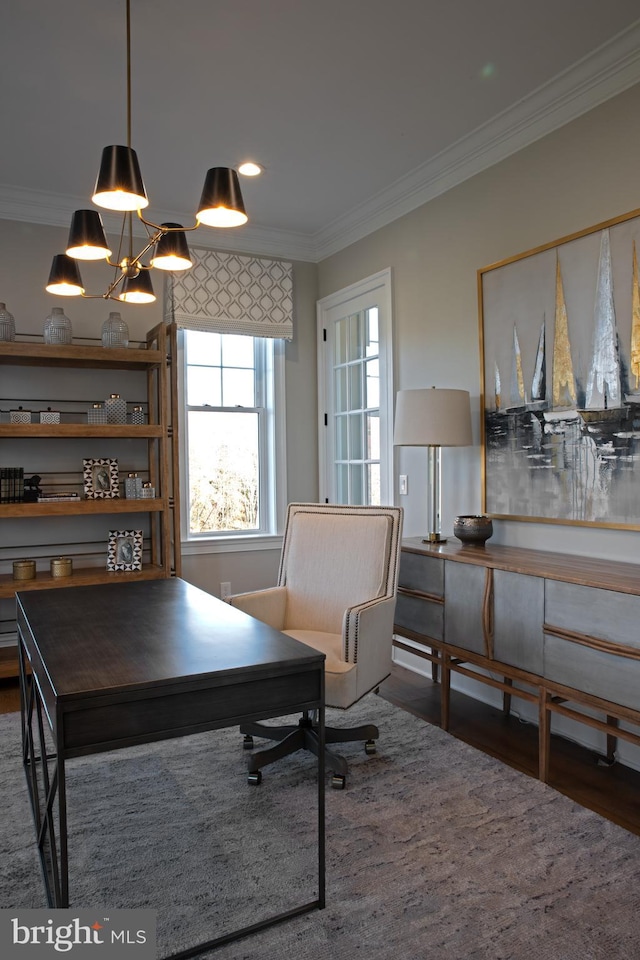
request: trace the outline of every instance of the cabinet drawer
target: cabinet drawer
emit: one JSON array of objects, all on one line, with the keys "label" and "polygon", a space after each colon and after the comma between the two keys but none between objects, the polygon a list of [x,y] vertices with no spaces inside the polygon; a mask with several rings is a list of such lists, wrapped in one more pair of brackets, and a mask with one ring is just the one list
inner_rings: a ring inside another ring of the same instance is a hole
[{"label": "cabinet drawer", "polygon": [[443,618],[444,608],[442,603],[421,598],[409,596],[398,593],[394,621],[397,627],[404,628],[434,640],[443,640]]},{"label": "cabinet drawer", "polygon": [[545,622],[550,625],[601,639],[634,647],[640,649],[640,596],[551,580],[545,580]]},{"label": "cabinet drawer", "polygon": [[544,582],[542,578],[504,571],[494,570],[494,632],[493,653],[494,659],[540,676],[543,670]]},{"label": "cabinet drawer", "polygon": [[[548,627],[557,627],[571,632],[640,651],[640,597],[611,591],[552,581],[545,581],[545,619]],[[593,649],[575,640],[544,633],[544,672],[545,678],[580,690],[606,700],[640,710],[640,661],[603,650]]]},{"label": "cabinet drawer", "polygon": [[485,567],[445,561],[446,593],[445,638],[447,643],[478,654],[483,655],[487,654],[482,618],[486,571]]},{"label": "cabinet drawer", "polygon": [[547,679],[611,702],[636,710],[640,710],[640,661],[592,649],[566,639],[546,634],[544,640],[544,675]]},{"label": "cabinet drawer", "polygon": [[444,564],[442,560],[420,554],[401,551],[399,578],[399,586],[440,597],[444,596]]}]

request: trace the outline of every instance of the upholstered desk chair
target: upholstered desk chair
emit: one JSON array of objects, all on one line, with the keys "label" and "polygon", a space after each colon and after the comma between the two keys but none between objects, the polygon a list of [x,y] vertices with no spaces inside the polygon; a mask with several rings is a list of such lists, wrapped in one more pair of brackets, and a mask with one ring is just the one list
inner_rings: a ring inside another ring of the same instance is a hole
[{"label": "upholstered desk chair", "polygon": [[[396,600],[403,509],[396,507],[374,507],[295,503],[288,507],[277,587],[230,597],[231,604],[302,642],[325,653],[325,699],[327,706],[347,709],[380,684],[390,674],[394,612]],[[248,759],[249,783],[261,783],[261,768],[285,755],[304,748],[318,754],[318,738],[313,716],[305,711],[297,726],[276,726],[259,723],[242,725],[246,749],[253,748],[253,735],[278,741],[275,746],[255,753]],[[326,744],[364,740],[366,753],[374,753],[378,729],[372,723],[355,728],[325,728]],[[345,786],[348,765],[343,757],[326,748],[325,765],[333,772],[332,785],[339,790]]]}]

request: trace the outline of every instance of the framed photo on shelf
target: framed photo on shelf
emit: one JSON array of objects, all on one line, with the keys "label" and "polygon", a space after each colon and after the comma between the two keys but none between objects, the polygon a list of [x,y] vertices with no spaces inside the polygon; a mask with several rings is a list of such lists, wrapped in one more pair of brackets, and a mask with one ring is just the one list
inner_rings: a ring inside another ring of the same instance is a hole
[{"label": "framed photo on shelf", "polygon": [[83,459],[83,474],[84,494],[86,499],[111,499],[119,497],[118,465],[118,459],[99,458],[97,459]]},{"label": "framed photo on shelf", "polygon": [[478,270],[482,372],[481,401],[483,470],[483,511],[497,518],[639,530],[638,485],[640,478],[640,296],[640,216],[635,211]]},{"label": "framed photo on shelf", "polygon": [[121,571],[130,572],[142,570],[143,531],[139,530],[113,530],[109,532],[107,566],[107,571]]}]

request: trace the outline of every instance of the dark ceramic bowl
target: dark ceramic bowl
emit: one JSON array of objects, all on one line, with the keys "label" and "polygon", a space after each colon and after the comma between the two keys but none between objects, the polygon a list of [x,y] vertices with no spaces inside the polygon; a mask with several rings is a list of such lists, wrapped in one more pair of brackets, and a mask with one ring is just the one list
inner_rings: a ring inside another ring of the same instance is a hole
[{"label": "dark ceramic bowl", "polygon": [[456,537],[464,543],[482,544],[493,535],[493,530],[492,521],[490,517],[479,515],[468,515],[455,517],[453,530]]}]

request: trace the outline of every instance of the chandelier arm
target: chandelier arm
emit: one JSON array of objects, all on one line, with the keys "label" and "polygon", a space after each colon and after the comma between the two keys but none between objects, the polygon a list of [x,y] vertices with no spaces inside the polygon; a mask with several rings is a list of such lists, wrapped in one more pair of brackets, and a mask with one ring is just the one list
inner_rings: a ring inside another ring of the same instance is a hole
[{"label": "chandelier arm", "polygon": [[[196,230],[201,225],[197,222],[192,226],[186,227],[182,226],[174,227],[168,227],[156,224],[146,219],[138,208],[137,213],[139,219],[145,226],[150,227],[159,232],[160,236],[172,232],[188,232]],[[156,242],[161,237],[157,236]]]},{"label": "chandelier arm", "polygon": [[130,266],[138,266],[142,269],[152,269],[152,267],[144,265],[141,261],[141,258],[153,247],[154,247],[164,232],[160,228],[149,240],[145,247],[134,257],[130,259]]},{"label": "chandelier arm", "polygon": [[[117,259],[115,262],[109,261],[109,264],[115,268],[120,270],[122,269],[121,265],[123,261],[123,246],[125,238],[125,234],[127,219],[125,215],[122,221],[122,225],[120,231],[117,255]],[[116,284],[116,278],[112,283]],[[108,294],[113,287],[112,286],[108,292]]]},{"label": "chandelier arm", "polygon": [[111,300],[117,303],[121,302],[119,298],[111,296],[107,291],[103,294],[96,294],[94,295],[85,293],[81,294],[81,299],[94,299]]},{"label": "chandelier arm", "polygon": [[128,223],[129,256],[128,257],[129,263],[133,262],[133,240],[132,219],[132,215],[133,214],[129,213],[125,216]]},{"label": "chandelier arm", "polygon": [[103,299],[109,299],[116,300],[117,298],[113,297],[112,294],[115,290],[122,282],[125,275],[123,270],[120,275],[113,280],[109,286],[107,290],[102,296]]}]

